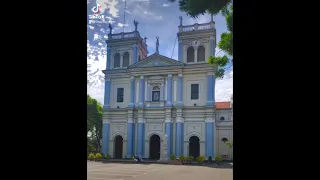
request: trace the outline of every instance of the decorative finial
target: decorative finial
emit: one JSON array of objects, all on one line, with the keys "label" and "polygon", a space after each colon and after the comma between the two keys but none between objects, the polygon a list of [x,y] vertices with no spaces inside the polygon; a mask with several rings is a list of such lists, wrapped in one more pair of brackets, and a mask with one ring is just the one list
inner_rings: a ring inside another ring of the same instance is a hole
[{"label": "decorative finial", "polygon": [[146,40],[149,38],[145,37],[144,37],[144,41],[146,44]]},{"label": "decorative finial", "polygon": [[180,26],[182,26],[182,18],[183,20],[182,16],[179,17],[180,21]]},{"label": "decorative finial", "polygon": [[159,37],[157,35],[156,40],[157,38],[156,47],[156,53],[159,54]]},{"label": "decorative finial", "polygon": [[139,23],[137,22],[139,21],[134,20],[135,30],[136,31],[137,31],[137,27]]},{"label": "decorative finial", "polygon": [[109,22],[109,27],[110,31],[109,34],[112,34],[112,27],[110,23]]}]

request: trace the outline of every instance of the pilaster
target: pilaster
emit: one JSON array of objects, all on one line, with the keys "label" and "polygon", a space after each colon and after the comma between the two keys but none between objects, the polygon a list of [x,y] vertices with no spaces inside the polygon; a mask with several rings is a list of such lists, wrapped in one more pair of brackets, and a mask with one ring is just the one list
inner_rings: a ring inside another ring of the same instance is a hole
[{"label": "pilaster", "polygon": [[182,108],[177,108],[176,117],[176,148],[176,156],[178,157],[183,154],[183,150],[184,134],[184,120],[182,114]]},{"label": "pilaster", "polygon": [[182,74],[178,74],[178,95],[177,93],[178,99],[177,106],[178,106],[182,107],[183,105],[183,76]]},{"label": "pilaster", "polygon": [[134,138],[133,140],[134,134],[134,129],[133,114],[133,110],[131,109],[129,109],[127,113],[127,124],[128,122],[127,127],[127,153],[126,157],[129,158],[130,158],[133,153],[133,148],[134,140],[133,142]]},{"label": "pilaster", "polygon": [[166,106],[171,107],[172,105],[172,74],[169,74],[168,76],[167,83],[168,81],[167,88],[167,101]]},{"label": "pilaster", "polygon": [[104,104],[103,108],[105,109],[109,109],[110,107],[110,95],[111,85],[110,80],[111,79],[107,78],[105,80],[105,89],[104,100]]},{"label": "pilaster", "polygon": [[131,76],[130,81],[130,102],[128,107],[130,108],[134,108],[135,104],[134,103],[135,87],[135,77],[133,76]]},{"label": "pilaster", "polygon": [[107,114],[103,114],[103,118],[102,135],[102,147],[101,152],[102,150],[103,155],[105,155],[109,154],[109,148],[110,132],[110,119],[109,119]]},{"label": "pilaster", "polygon": [[166,134],[168,138],[167,139],[168,143],[167,141],[167,153],[168,157],[171,156],[172,152],[172,145],[171,147],[172,141],[172,134],[171,129],[172,125],[171,108],[165,108],[165,134]]}]

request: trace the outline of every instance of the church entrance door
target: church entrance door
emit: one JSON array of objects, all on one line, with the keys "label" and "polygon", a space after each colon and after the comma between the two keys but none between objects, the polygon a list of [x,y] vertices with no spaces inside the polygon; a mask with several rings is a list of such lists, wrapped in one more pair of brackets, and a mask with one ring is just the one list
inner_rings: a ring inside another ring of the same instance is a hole
[{"label": "church entrance door", "polygon": [[119,135],[115,137],[115,143],[114,154],[114,158],[118,159],[122,159],[123,149],[123,138]]},{"label": "church entrance door", "polygon": [[150,148],[149,157],[151,159],[160,159],[160,137],[157,135],[152,135],[150,138],[150,145],[149,150]]},{"label": "church entrance door", "polygon": [[200,157],[200,141],[198,137],[196,136],[192,136],[191,138],[190,136],[189,143],[189,156],[193,156],[195,160],[199,155]]}]

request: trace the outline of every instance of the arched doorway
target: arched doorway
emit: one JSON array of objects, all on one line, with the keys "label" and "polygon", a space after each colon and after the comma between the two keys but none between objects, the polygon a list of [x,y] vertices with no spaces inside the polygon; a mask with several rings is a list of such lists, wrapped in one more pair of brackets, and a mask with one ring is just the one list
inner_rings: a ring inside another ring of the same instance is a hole
[{"label": "arched doorway", "polygon": [[149,150],[150,148],[149,154],[149,158],[152,159],[160,159],[160,138],[159,136],[154,134],[154,136],[153,134],[150,138],[150,143],[149,143],[150,145]]},{"label": "arched doorway", "polygon": [[190,136],[189,143],[189,156],[193,156],[194,158],[194,159],[198,157],[199,155],[200,157],[200,141],[198,137],[196,136],[192,136],[191,138]]},{"label": "arched doorway", "polygon": [[119,135],[115,137],[115,141],[114,144],[115,142],[114,154],[114,158],[118,159],[122,159],[123,147],[123,138]]}]

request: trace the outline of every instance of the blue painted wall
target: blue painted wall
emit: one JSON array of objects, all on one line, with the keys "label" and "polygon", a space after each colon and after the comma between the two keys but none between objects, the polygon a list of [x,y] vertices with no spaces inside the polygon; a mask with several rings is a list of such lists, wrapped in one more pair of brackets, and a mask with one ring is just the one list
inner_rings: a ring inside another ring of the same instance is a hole
[{"label": "blue painted wall", "polygon": [[207,83],[208,85],[207,98],[208,96],[207,101],[207,106],[214,106],[215,104],[215,97],[214,99],[215,93],[215,79],[214,75],[207,75]]},{"label": "blue painted wall", "polygon": [[167,106],[171,107],[172,105],[172,77],[168,77],[167,83],[168,81],[167,88],[167,101],[166,106]]},{"label": "blue painted wall", "polygon": [[134,107],[134,102],[135,88],[135,79],[131,79],[130,82],[130,102],[129,107],[132,108]]},{"label": "blue painted wall", "polygon": [[143,134],[142,139],[142,156],[146,158],[148,157],[145,157],[145,123],[143,123],[142,127],[143,125],[143,129],[142,136]]},{"label": "blue painted wall", "polygon": [[165,127],[165,132],[168,136],[168,140],[167,144],[168,148],[167,146],[168,150],[167,148],[168,151],[167,154],[169,158],[171,154],[171,141],[172,137],[171,130],[171,124],[170,122],[166,122]]},{"label": "blue painted wall", "polygon": [[143,155],[143,149],[142,144],[143,138],[142,140],[143,136],[143,123],[138,123],[138,137],[137,141],[138,145],[137,152],[138,150],[137,154]]},{"label": "blue painted wall", "polygon": [[210,39],[210,56],[214,56],[215,54],[215,44],[213,39]]},{"label": "blue painted wall", "polygon": [[183,56],[182,58],[183,54],[182,42],[179,42],[178,47],[178,61],[182,62],[183,60]]},{"label": "blue painted wall", "polygon": [[177,159],[181,154],[181,140],[182,134],[181,136],[182,132],[182,124],[181,122],[177,122],[176,125],[176,153]]},{"label": "blue painted wall", "polygon": [[134,153],[132,152],[133,146],[133,135],[132,137],[133,133],[133,123],[128,123],[127,134],[128,134],[127,139],[127,158],[131,158],[129,157]]},{"label": "blue painted wall", "polygon": [[106,109],[110,108],[110,93],[111,85],[110,80],[105,80],[105,87],[104,102],[104,108]]},{"label": "blue painted wall", "polygon": [[207,122],[206,125],[206,139],[207,137],[206,142],[206,157],[208,158],[210,155],[212,158],[216,158],[213,156],[214,152],[213,142],[214,138],[214,126],[213,122]]},{"label": "blue painted wall", "polygon": [[136,154],[136,149],[135,151],[136,147],[135,140],[137,138],[135,133],[136,131],[136,123],[132,123],[133,127],[132,138],[133,139],[132,152],[134,154]]},{"label": "blue painted wall", "polygon": [[108,123],[104,123],[102,129],[103,127],[102,140],[102,153],[105,155],[109,154],[109,137],[110,127],[109,129],[110,124]]},{"label": "blue painted wall", "polygon": [[110,64],[111,66],[111,48],[109,47],[107,47],[107,66],[106,64],[107,70],[110,70],[111,69]]},{"label": "blue painted wall", "polygon": [[139,106],[142,107],[143,107],[144,102],[144,98],[145,92],[144,94],[145,88],[145,79],[143,78],[142,80],[140,77],[140,85],[139,89],[140,93],[139,98],[140,99],[139,102]]},{"label": "blue painted wall", "polygon": [[182,99],[183,95],[183,77],[178,76],[178,86],[177,91],[178,89],[177,93],[178,91],[178,101],[177,105],[181,107],[182,106],[183,106],[182,100],[183,101]]},{"label": "blue painted wall", "polygon": [[184,145],[184,123],[181,123],[181,155],[184,154],[184,147],[183,149]]},{"label": "blue painted wall", "polygon": [[138,48],[136,43],[133,48],[133,62],[134,64],[138,62]]}]

